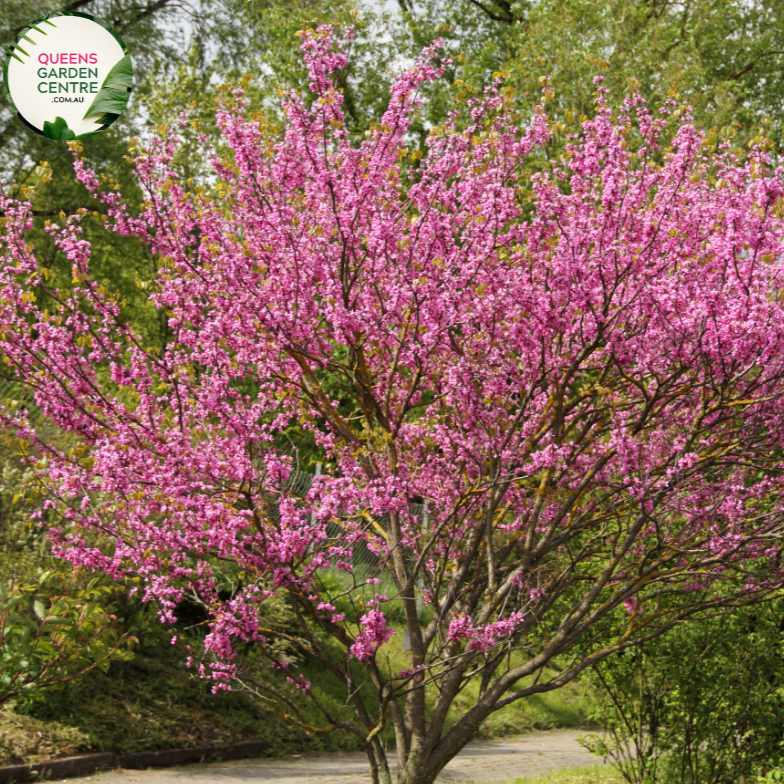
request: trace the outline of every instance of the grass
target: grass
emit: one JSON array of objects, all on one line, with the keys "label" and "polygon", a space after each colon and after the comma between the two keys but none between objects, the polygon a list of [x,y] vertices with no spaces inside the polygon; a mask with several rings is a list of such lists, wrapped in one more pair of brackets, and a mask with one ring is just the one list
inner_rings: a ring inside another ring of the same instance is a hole
[{"label": "grass", "polygon": [[[220,744],[262,738],[271,741],[271,754],[287,755],[308,751],[347,751],[360,749],[356,737],[340,732],[314,736],[285,722],[271,705],[250,695],[233,692],[211,693],[211,685],[185,666],[186,642],[197,642],[179,629],[180,643],[170,645],[172,630],[161,626],[150,610],[146,614],[130,631],[141,640],[131,661],[114,663],[107,672],[96,671],[58,691],[50,692],[34,703],[0,711],[0,764],[26,763],[79,753],[109,751],[120,754],[138,751]],[[479,737],[487,739],[516,735],[532,730],[565,727],[586,727],[587,708],[578,684],[571,684],[559,690],[513,703],[491,717],[480,730]],[[348,716],[341,684],[317,662],[304,660],[296,666],[313,685],[314,692],[332,712]],[[402,629],[383,649],[383,666],[392,671],[410,668],[410,654],[402,650]],[[447,720],[455,722],[477,699],[478,683],[472,683],[456,698]],[[314,724],[324,724],[308,699],[301,695],[300,704],[307,719]],[[374,691],[366,687],[362,693],[371,711],[378,703]],[[395,740],[391,726],[384,729],[384,740],[390,744]],[[263,678],[278,677],[268,667],[258,667]],[[359,683],[363,676],[357,662],[356,675]],[[183,628],[196,619],[181,619]],[[432,706],[435,694],[429,693],[427,702]],[[252,665],[252,651],[245,656]]]},{"label": "grass", "polygon": [[623,784],[623,779],[617,769],[609,765],[600,766],[566,768],[541,776],[519,778],[507,784]]},{"label": "grass", "polygon": [[0,711],[0,764],[15,764],[96,751],[111,751],[119,754],[147,750],[221,744],[267,737],[279,753],[299,750],[305,742],[304,738],[284,730],[267,709],[245,695],[234,693],[211,694],[208,684],[200,681],[182,666],[184,651],[161,651],[158,656],[139,654],[133,661],[114,664],[107,673],[94,672],[61,690],[49,693],[38,702]]},{"label": "grass", "polygon": [[[578,683],[572,683],[550,693],[533,695],[526,699],[515,702],[494,714],[481,726],[478,738],[489,739],[518,735],[534,730],[562,728],[588,728],[586,699]],[[315,663],[307,663],[301,668],[307,680],[311,682],[317,697],[334,711],[338,711],[343,703],[337,680]],[[379,657],[382,667],[388,671],[397,671],[410,667],[410,655],[402,650],[402,632],[393,637],[383,648],[383,657]],[[479,681],[475,678],[453,702],[446,723],[450,725],[459,719],[478,699]],[[377,706],[375,693],[368,689],[359,691],[370,706]],[[347,737],[341,750],[358,749],[354,737]],[[393,728],[389,727],[384,730],[384,737],[391,744],[394,740]],[[428,693],[428,705],[432,706],[435,699],[435,689]],[[361,673],[357,667],[357,683],[362,681]],[[519,688],[532,679],[523,679],[518,684]]]},{"label": "grass", "polygon": [[67,726],[55,721],[43,721],[27,715],[21,715],[14,712],[11,706],[4,706],[0,711],[0,765],[17,764],[28,761],[33,762],[73,755],[89,748],[89,737],[77,728]]},{"label": "grass", "polygon": [[[583,693],[578,683],[573,682],[560,689],[544,694],[538,694],[512,704],[489,717],[479,730],[478,738],[489,739],[517,735],[536,729],[588,727],[588,707]],[[383,593],[392,599],[384,604],[385,613],[392,626],[398,626],[397,633],[379,652],[379,667],[388,674],[411,668],[410,654],[402,650],[403,633],[402,624],[404,615],[401,600],[394,598],[396,592],[387,573],[381,574],[381,585],[358,586],[347,595],[353,579],[337,570],[329,570],[322,575],[322,590],[335,596],[331,601],[349,618],[356,618],[358,611],[376,593]],[[338,682],[318,666],[306,662],[302,670],[307,680],[312,683],[317,696],[334,711],[340,710],[341,704]],[[455,700],[448,713],[447,726],[457,721],[478,699],[479,679],[474,679]],[[368,704],[375,708],[377,704],[375,694],[369,689],[361,693]],[[426,625],[430,617],[431,608],[425,606],[419,610],[421,622]],[[392,728],[387,727],[383,733],[385,740],[391,743],[395,740]],[[435,699],[435,688],[428,695],[428,705],[432,706]],[[517,688],[531,682],[534,678],[526,678],[518,682]],[[522,661],[517,653],[512,655],[512,664]],[[353,738],[348,738],[350,748],[358,748]],[[358,667],[356,677],[359,683],[364,679]]]}]

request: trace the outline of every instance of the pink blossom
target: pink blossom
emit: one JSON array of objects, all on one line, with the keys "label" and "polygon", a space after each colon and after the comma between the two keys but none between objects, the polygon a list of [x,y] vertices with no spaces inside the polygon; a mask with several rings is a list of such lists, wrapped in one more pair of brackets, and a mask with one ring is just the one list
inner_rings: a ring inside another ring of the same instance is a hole
[{"label": "pink blossom", "polygon": [[389,640],[392,635],[397,633],[388,627],[384,613],[374,609],[364,614],[360,619],[360,624],[365,628],[356,637],[350,649],[353,656],[362,661],[373,657],[378,648]]}]

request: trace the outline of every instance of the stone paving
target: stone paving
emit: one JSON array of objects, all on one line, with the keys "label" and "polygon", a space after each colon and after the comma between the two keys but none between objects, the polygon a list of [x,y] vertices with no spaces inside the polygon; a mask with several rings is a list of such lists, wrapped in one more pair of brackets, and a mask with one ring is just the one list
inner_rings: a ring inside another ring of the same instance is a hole
[{"label": "stone paving", "polygon": [[[87,780],[93,784],[212,784],[243,784],[256,781],[269,781],[275,784],[368,784],[367,760],[362,753],[330,754],[309,754],[289,759],[261,759],[232,762],[190,765],[177,768],[137,771],[119,769],[92,776]],[[577,741],[584,733],[572,730],[557,730],[545,732],[536,732],[513,739],[474,742],[447,765],[438,780],[442,784],[456,784],[460,782],[473,782],[477,784],[496,784],[520,777],[547,773],[556,768],[602,764],[600,760],[589,753]]]}]

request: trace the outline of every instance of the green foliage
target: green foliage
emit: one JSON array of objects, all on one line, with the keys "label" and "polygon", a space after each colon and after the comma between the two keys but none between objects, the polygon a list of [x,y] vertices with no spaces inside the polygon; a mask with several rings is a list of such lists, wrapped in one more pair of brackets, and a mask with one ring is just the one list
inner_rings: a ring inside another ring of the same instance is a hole
[{"label": "green foliage", "polygon": [[[784,0],[690,0],[674,5],[664,0],[525,0],[520,2],[465,0],[399,0],[398,13],[379,13],[370,1],[358,6],[354,63],[341,77],[352,130],[363,131],[383,100],[389,71],[401,67],[437,36],[444,38],[444,54],[454,60],[441,81],[425,89],[421,120],[413,129],[422,142],[427,127],[442,122],[455,97],[465,97],[488,86],[496,73],[510,71],[506,86],[514,89],[520,110],[527,113],[547,89],[552,117],[560,123],[569,112],[576,118],[592,116],[595,97],[594,76],[603,76],[616,102],[638,88],[654,109],[670,98],[694,107],[695,119],[709,129],[739,127],[748,132],[766,118],[771,118],[770,134],[780,150],[783,142],[780,108],[784,95],[781,41],[784,37]],[[281,4],[259,0],[225,5],[213,13],[210,33],[222,42],[218,72],[231,79],[249,70],[259,74],[259,85],[250,98],[273,113],[276,86],[303,88],[305,76],[294,35],[300,25],[327,21],[344,24],[352,21],[351,6],[336,0],[290,0]]]},{"label": "green foliage", "polygon": [[[486,84],[495,61],[512,71],[510,84],[516,89],[521,106],[532,105],[546,86],[551,92],[550,112],[557,121],[570,111],[576,116],[592,116],[594,102],[593,76],[603,75],[616,101],[638,88],[654,109],[669,97],[694,106],[696,120],[707,128],[737,125],[748,130],[765,118],[772,118],[771,133],[780,151],[782,144],[782,121],[780,108],[784,94],[784,72],[782,68],[784,28],[784,2],[780,0],[689,0],[676,4],[661,0],[543,0],[539,2],[483,3],[486,9],[507,5],[508,13],[494,13],[492,39],[487,39],[482,57],[469,56],[475,62],[473,80],[477,88]],[[468,0],[456,5],[456,12],[481,4]],[[426,8],[438,7],[436,2],[423,4]],[[484,73],[476,71],[479,64],[484,64]]]},{"label": "green foliage", "polygon": [[[61,736],[67,729],[81,738],[80,752],[109,751],[120,754],[142,751],[224,744],[245,740],[263,739],[271,741],[274,754],[293,754],[307,747],[306,735],[286,729],[270,709],[247,695],[231,692],[211,693],[211,684],[200,679],[195,671],[184,666],[186,644],[199,644],[188,637],[174,645],[170,642],[171,630],[162,626],[152,612],[140,610],[136,610],[147,620],[131,629],[141,638],[132,661],[114,661],[106,671],[95,670],[30,704],[17,705],[15,714],[33,722],[44,737]],[[16,741],[17,757],[24,750],[21,741]],[[28,755],[23,761],[32,761]]]},{"label": "green foliage", "polygon": [[599,663],[590,675],[592,718],[606,728],[606,733],[589,738],[585,745],[596,753],[613,759],[629,784],[730,784],[781,764],[782,756],[781,738],[784,733],[784,668],[782,631],[784,627],[784,598],[769,603],[682,624],[668,634]]},{"label": "green foliage", "polygon": [[261,0],[227,0],[222,14],[215,13],[212,35],[220,44],[222,54],[213,67],[220,80],[236,80],[245,73],[255,73],[258,78],[248,88],[248,98],[257,108],[262,109],[272,118],[279,117],[278,90],[295,88],[306,94],[307,72],[300,53],[298,32],[302,28],[328,22],[343,27],[353,24],[355,37],[351,47],[351,63],[335,77],[343,92],[348,123],[352,132],[361,133],[366,129],[370,120],[379,116],[388,101],[389,74],[400,51],[391,32],[395,17],[378,9],[373,3],[358,4],[349,0]]},{"label": "green foliage", "polygon": [[12,582],[0,583],[0,704],[20,698],[31,699],[43,690],[59,685],[97,667],[106,667],[112,659],[131,657],[130,645],[135,641],[117,629],[114,617],[107,614],[99,603],[100,599],[112,590],[95,579],[82,588],[74,578],[55,593],[46,587],[50,580],[57,579],[50,573],[44,573],[35,585],[22,585]]},{"label": "green foliage", "polygon": [[28,496],[29,491],[27,486],[31,478],[29,469],[24,468],[7,454],[0,453],[0,579],[25,583],[36,579],[40,573],[53,567],[54,562],[48,554],[42,530],[31,522],[30,515],[35,507],[35,501]]}]

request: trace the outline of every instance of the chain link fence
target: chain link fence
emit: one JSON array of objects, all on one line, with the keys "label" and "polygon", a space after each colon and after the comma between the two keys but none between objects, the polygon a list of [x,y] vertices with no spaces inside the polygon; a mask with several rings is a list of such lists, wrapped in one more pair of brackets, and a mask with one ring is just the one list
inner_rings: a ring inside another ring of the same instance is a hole
[{"label": "chain link fence", "polygon": [[7,404],[11,401],[19,401],[20,405],[26,409],[30,422],[34,424],[39,421],[42,417],[40,410],[34,401],[32,392],[20,383],[9,380],[0,380],[0,402]]},{"label": "chain link fence", "polygon": [[[321,475],[321,464],[317,463],[315,473],[300,471],[294,472],[290,477],[287,483],[287,490],[291,491],[297,496],[304,498],[309,491],[315,478]],[[368,572],[375,570],[379,565],[379,557],[370,550],[366,543],[361,542],[353,545],[352,558],[352,566]],[[410,513],[421,520],[423,527],[427,527],[428,511],[428,503],[410,504]],[[343,532],[342,526],[337,521],[328,525],[328,536],[336,542],[340,542]],[[272,513],[277,515],[277,509]]]}]

